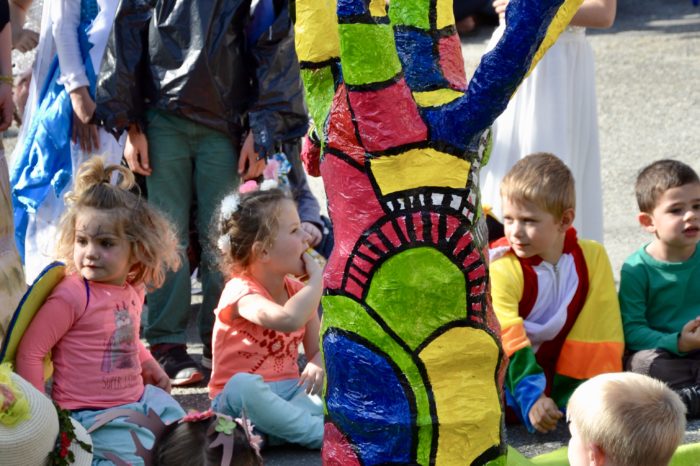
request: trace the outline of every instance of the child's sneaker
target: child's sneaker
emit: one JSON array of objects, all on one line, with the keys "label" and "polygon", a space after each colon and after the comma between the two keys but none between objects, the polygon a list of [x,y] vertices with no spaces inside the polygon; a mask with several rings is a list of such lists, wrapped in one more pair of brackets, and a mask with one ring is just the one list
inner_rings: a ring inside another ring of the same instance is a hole
[{"label": "child's sneaker", "polygon": [[181,386],[191,385],[201,381],[204,377],[198,365],[190,356],[186,350],[186,345],[182,344],[167,344],[160,344],[152,345],[150,350],[153,356],[163,368],[170,378],[171,385],[176,387]]}]

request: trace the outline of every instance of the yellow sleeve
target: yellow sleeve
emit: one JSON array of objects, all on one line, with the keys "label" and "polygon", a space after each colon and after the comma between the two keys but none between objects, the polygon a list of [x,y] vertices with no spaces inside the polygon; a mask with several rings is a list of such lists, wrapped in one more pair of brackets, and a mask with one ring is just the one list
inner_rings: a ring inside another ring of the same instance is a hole
[{"label": "yellow sleeve", "polygon": [[588,270],[589,288],[585,304],[569,334],[561,352],[557,367],[557,373],[579,379],[587,379],[600,373],[621,371],[624,342],[620,309],[609,258],[603,246],[593,241],[580,239],[579,243],[583,251]]},{"label": "yellow sleeve", "polygon": [[523,348],[531,345],[524,328],[523,321],[519,314],[519,304],[523,294],[524,280],[521,267],[517,259],[510,254],[508,254],[491,263],[489,270],[491,298],[494,310],[502,329],[502,342],[504,350],[508,356]]}]

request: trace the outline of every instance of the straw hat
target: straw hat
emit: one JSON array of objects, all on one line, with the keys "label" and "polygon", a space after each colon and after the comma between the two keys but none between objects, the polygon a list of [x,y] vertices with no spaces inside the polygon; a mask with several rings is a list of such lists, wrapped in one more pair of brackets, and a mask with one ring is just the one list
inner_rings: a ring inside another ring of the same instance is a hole
[{"label": "straw hat", "polygon": [[[48,464],[48,455],[54,450],[59,434],[59,418],[53,402],[37,390],[28,382],[16,374],[3,369],[0,376],[0,462],[4,466],[42,466]],[[74,441],[68,449],[73,452],[75,460],[72,465],[83,466],[90,466],[92,461],[92,454],[86,451]],[[28,413],[9,420],[5,414],[12,410],[14,405],[20,406],[23,397],[28,403]],[[71,419],[77,439],[91,445],[90,437],[82,426],[78,422]]]}]

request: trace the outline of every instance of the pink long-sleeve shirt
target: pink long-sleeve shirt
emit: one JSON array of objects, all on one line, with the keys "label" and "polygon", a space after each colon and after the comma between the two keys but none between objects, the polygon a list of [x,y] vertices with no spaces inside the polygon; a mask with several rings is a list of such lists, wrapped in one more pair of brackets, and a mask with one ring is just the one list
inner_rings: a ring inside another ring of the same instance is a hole
[{"label": "pink long-sleeve shirt", "polygon": [[42,358],[51,350],[54,367],[52,397],[63,409],[107,408],[137,401],[142,396],[144,385],[141,373],[142,362],[153,358],[139,339],[139,326],[144,294],[143,289],[126,284],[122,286],[86,281],[77,274],[67,276],[55,288],[35,316],[20,343],[17,354],[16,365],[17,372],[42,392],[44,387]]}]

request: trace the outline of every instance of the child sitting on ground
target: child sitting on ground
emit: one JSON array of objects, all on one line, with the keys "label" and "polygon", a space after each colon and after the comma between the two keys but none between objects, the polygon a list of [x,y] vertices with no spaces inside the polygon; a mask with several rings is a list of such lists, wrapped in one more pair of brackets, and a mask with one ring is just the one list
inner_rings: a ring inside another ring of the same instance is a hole
[{"label": "child sitting on ground", "polygon": [[[289,194],[277,188],[228,195],[222,202],[219,217],[219,236],[217,243],[222,252],[222,271],[229,278],[217,308],[213,339],[213,369],[209,386],[214,411],[237,417],[245,413],[258,430],[267,435],[270,444],[285,442],[298,444],[310,448],[321,448],[323,433],[323,407],[318,394],[322,389],[324,374],[319,347],[319,319],[316,312],[322,292],[322,271],[306,251],[310,237],[301,227],[296,207]],[[300,378],[297,364],[298,348],[302,341],[308,362]],[[309,277],[306,286],[289,275]]]},{"label": "child sitting on ground", "polygon": [[510,359],[505,382],[506,402],[528,429],[543,432],[554,430],[571,393],[581,382],[601,373],[619,371],[622,367],[623,338],[619,308],[609,259],[603,247],[594,241],[577,239],[576,232],[571,226],[575,215],[574,179],[566,165],[554,155],[539,152],[519,160],[504,178],[500,189],[502,202],[505,237],[492,243],[490,274],[493,306],[502,328],[503,349]]},{"label": "child sitting on ground", "polygon": [[599,375],[581,384],[571,396],[567,410],[567,418],[571,435],[568,452],[570,466],[667,466],[674,452],[683,439],[685,432],[685,408],[678,396],[662,383],[647,376],[626,372]]},{"label": "child sitting on ground", "polygon": [[[140,341],[139,332],[145,287],[158,287],[163,281],[166,271],[180,266],[176,236],[169,222],[145,202],[128,190],[134,185],[133,175],[127,168],[116,165],[104,166],[101,158],[94,157],[81,166],[76,178],[75,189],[67,199],[68,208],[61,221],[57,252],[67,269],[67,276],[56,286],[32,320],[19,345],[16,363],[17,372],[39,390],[44,391],[43,359],[51,351],[54,369],[51,397],[60,407],[71,411],[71,416],[88,429],[115,408],[126,408],[146,414],[151,410],[165,422],[177,420],[185,413],[169,393],[169,378]],[[119,459],[134,466],[144,462],[135,452],[135,435],[143,446],[154,442],[151,431],[118,418],[91,432],[95,461]],[[114,173],[122,176],[117,185],[109,183]]]},{"label": "child sitting on ground", "polygon": [[619,295],[627,350],[632,353],[626,362],[626,369],[651,376],[664,382],[677,391],[686,405],[688,418],[700,418],[700,255],[697,245],[700,240],[700,180],[696,172],[686,164],[672,160],[660,160],[649,165],[639,173],[636,184],[636,196],[640,211],[637,218],[643,228],[654,235],[652,241],[634,252],[622,266]]}]

